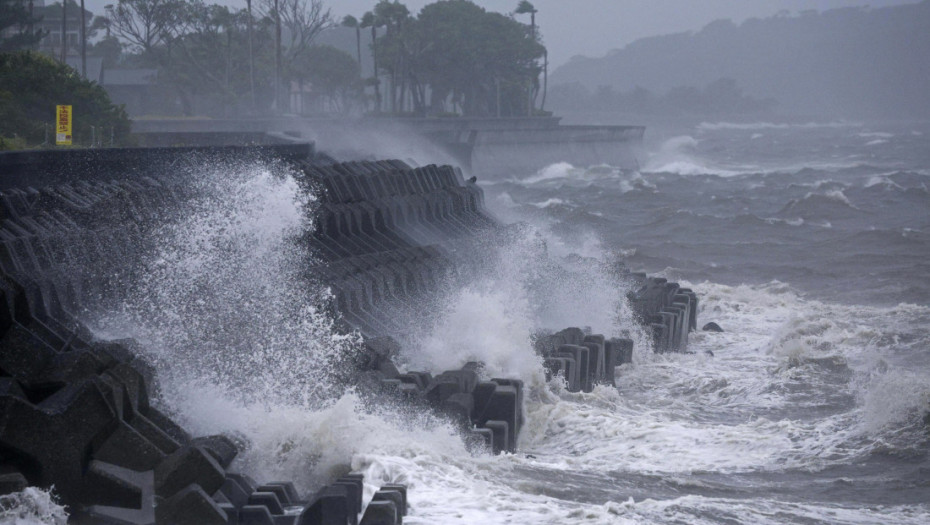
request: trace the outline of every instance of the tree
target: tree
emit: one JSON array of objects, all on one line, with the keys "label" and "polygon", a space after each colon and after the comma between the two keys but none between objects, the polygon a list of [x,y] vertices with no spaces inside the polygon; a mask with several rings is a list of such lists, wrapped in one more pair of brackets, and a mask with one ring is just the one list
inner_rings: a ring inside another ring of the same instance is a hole
[{"label": "tree", "polygon": [[[515,14],[530,14],[531,18],[531,35],[534,40],[538,40],[535,19],[535,14],[538,12],[534,6],[527,0],[521,0],[518,5]],[[544,88],[543,101],[541,107],[544,107],[546,95],[548,76],[547,70],[548,68],[548,56],[546,51],[543,58],[544,62],[543,72],[544,76]],[[532,105],[538,93],[538,85],[530,100],[530,104]]]},{"label": "tree", "polygon": [[55,107],[60,104],[72,105],[74,114],[73,130],[76,142],[89,144],[92,136],[92,125],[100,133],[112,131],[116,144],[125,144],[129,142],[130,122],[124,109],[111,103],[105,90],[94,82],[86,80],[73,69],[37,52],[0,53],[0,139],[19,137],[34,145],[44,141],[47,126],[51,126],[54,133]]},{"label": "tree", "polygon": [[381,62],[382,66],[390,76],[391,111],[396,113],[403,110],[406,88],[406,73],[405,60],[408,54],[405,44],[406,37],[410,33],[403,30],[410,19],[410,13],[407,7],[396,0],[379,0],[373,10],[374,17],[386,27],[385,44],[382,48],[384,58]]},{"label": "tree", "polygon": [[[34,29],[34,25],[42,20],[39,16],[35,18],[22,0],[0,0],[0,52],[14,51],[31,47],[38,43],[44,36],[41,30]],[[15,27],[15,32],[8,30]]]},{"label": "tree", "polygon": [[[330,10],[324,6],[322,0],[260,0],[261,12],[276,22],[276,56],[279,64],[277,69],[281,72],[293,71],[292,63],[310,47],[320,32],[332,26],[334,22]],[[287,39],[286,43],[281,40],[282,28],[286,30]],[[280,89],[275,89],[277,94]]]},{"label": "tree", "polygon": [[251,64],[242,58],[247,56],[249,49],[248,27],[250,22],[247,10],[233,10],[218,4],[206,4],[201,0],[192,0],[186,4],[183,27],[171,40],[160,70],[163,78],[174,86],[185,101],[185,113],[193,113],[195,98],[205,102],[210,113],[225,116],[240,112],[239,104],[243,103],[244,107],[251,108],[250,98],[246,99],[243,95],[252,92]]},{"label": "tree", "polygon": [[90,49],[92,55],[101,57],[103,62],[104,69],[110,69],[116,67],[120,60],[122,53],[122,46],[117,38],[113,36],[109,36],[101,39],[95,43],[91,44]]},{"label": "tree", "polygon": [[532,34],[535,39],[536,33],[535,14],[538,12],[535,8],[532,3],[527,0],[521,0],[518,5],[514,13],[517,14],[531,14],[531,26]]},{"label": "tree", "polygon": [[409,34],[406,48],[408,69],[419,84],[428,86],[430,94],[429,111],[436,113],[446,111],[445,104],[451,104],[451,111],[461,110],[465,115],[484,116],[499,114],[503,116],[523,115],[527,113],[528,93],[538,78],[540,70],[537,61],[545,52],[545,48],[527,31],[525,26],[502,14],[489,12],[467,0],[447,0],[424,6],[415,21],[406,25],[404,31]]},{"label": "tree", "polygon": [[121,38],[137,51],[147,53],[157,46],[167,43],[178,31],[184,19],[183,14],[186,10],[182,0],[119,0],[115,7],[108,8],[108,15],[112,30]]},{"label": "tree", "polygon": [[313,96],[321,102],[320,106],[327,106],[337,112],[345,114],[350,112],[362,100],[361,83],[359,76],[359,65],[351,55],[331,46],[312,46],[300,59],[297,66],[305,77],[311,83]]}]

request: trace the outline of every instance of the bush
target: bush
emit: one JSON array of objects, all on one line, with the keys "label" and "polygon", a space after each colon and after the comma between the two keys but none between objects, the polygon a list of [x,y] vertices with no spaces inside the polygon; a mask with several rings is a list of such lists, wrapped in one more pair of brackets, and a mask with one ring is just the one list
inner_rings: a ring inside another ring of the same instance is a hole
[{"label": "bush", "polygon": [[19,138],[30,144],[39,144],[45,140],[47,124],[49,141],[54,142],[55,131],[56,105],[71,105],[73,113],[73,135],[75,144],[91,145],[91,126],[96,127],[98,142],[104,135],[109,143],[111,128],[115,145],[127,145],[130,141],[130,121],[123,107],[114,105],[102,87],[85,79],[74,69],[37,52],[25,51],[13,53],[0,53],[0,136],[5,144],[17,143],[8,139]]}]

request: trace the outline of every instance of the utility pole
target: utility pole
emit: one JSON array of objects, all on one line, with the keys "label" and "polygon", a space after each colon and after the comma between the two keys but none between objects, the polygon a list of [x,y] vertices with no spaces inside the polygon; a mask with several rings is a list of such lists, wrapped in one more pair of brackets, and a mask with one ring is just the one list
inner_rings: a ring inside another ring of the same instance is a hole
[{"label": "utility pole", "polygon": [[66,63],[67,41],[67,0],[62,0],[62,13],[61,46],[60,61],[63,65]]},{"label": "utility pole", "polygon": [[[29,15],[28,30],[30,35],[35,35],[34,26],[34,4],[33,0],[29,0],[28,7],[29,11]],[[36,43],[31,46],[35,50]]]},{"label": "utility pole", "polygon": [[85,79],[87,78],[86,59],[86,25],[84,4],[85,6],[85,0],[81,0],[81,29],[80,33],[81,43],[81,61],[82,75]]}]

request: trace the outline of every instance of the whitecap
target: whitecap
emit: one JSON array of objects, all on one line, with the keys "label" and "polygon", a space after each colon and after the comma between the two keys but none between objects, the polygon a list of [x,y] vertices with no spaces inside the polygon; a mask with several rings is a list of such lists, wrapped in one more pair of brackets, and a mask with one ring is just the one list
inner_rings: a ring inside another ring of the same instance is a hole
[{"label": "whitecap", "polygon": [[529,184],[542,182],[557,179],[561,179],[569,177],[576,169],[572,164],[565,162],[560,162],[544,167],[532,176],[522,179],[521,182]]},{"label": "whitecap", "polygon": [[567,204],[565,200],[558,198],[550,198],[545,201],[534,203],[529,203],[533,206],[539,208],[547,208],[555,206],[563,205]]},{"label": "whitecap", "polygon": [[859,127],[861,123],[850,122],[841,120],[831,122],[783,123],[762,122],[748,123],[718,122],[713,123],[709,122],[703,122],[696,127],[700,130],[706,130],[710,131],[721,130],[754,130],[777,129],[787,129],[798,128],[805,129],[828,128]]}]

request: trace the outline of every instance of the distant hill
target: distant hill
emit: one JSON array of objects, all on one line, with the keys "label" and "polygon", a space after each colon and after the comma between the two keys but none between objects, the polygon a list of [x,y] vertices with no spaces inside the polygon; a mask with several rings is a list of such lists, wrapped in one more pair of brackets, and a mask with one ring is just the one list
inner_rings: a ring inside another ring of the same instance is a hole
[{"label": "distant hill", "polygon": [[[697,33],[684,33],[640,39],[601,58],[576,57],[550,75],[549,84],[558,94],[581,88],[594,93],[600,86],[610,86],[618,92],[632,92],[637,86],[656,93],[665,93],[684,86],[702,88],[722,79],[733,79],[745,95],[760,100],[774,100],[779,113],[847,117],[930,117],[930,0],[917,4],[880,8],[845,8],[822,12],[808,11],[795,16],[781,15],[764,19],[750,19],[738,26],[728,19],[712,22]],[[554,99],[552,109],[559,110],[559,99]]]}]

